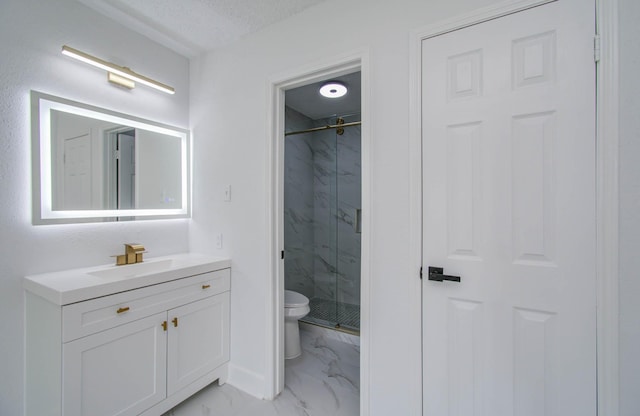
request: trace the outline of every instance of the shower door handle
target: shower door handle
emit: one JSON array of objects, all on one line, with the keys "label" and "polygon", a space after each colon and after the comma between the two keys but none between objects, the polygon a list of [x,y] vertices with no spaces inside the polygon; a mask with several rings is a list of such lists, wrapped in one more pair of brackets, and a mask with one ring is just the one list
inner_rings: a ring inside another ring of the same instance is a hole
[{"label": "shower door handle", "polygon": [[431,265],[428,269],[428,280],[443,282],[444,280],[456,282],[460,282],[461,278],[458,276],[447,275],[443,274],[443,268],[437,267],[431,267]]},{"label": "shower door handle", "polygon": [[354,228],[356,233],[361,233],[362,229],[362,212],[360,208],[356,208],[358,209],[355,209],[355,215]]}]

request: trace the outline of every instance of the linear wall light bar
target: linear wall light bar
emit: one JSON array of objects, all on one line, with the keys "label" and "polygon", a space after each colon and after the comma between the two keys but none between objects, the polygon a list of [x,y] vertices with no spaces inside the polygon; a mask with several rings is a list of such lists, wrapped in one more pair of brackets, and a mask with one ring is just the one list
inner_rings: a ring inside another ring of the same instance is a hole
[{"label": "linear wall light bar", "polygon": [[[175,94],[174,88],[139,74],[128,68],[117,65],[93,56],[65,45],[61,48],[63,54],[104,70],[108,71],[108,77],[109,81],[122,85],[128,88],[135,88],[135,81],[145,85],[169,94]],[[118,77],[125,78],[125,80],[119,80]]]}]

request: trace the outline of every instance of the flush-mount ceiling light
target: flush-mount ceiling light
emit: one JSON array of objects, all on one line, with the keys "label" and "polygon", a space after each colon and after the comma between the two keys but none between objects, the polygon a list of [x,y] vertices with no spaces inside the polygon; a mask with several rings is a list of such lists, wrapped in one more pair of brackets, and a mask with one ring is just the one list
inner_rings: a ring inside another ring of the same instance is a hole
[{"label": "flush-mount ceiling light", "polygon": [[338,98],[344,96],[347,92],[347,87],[343,83],[332,81],[324,84],[320,89],[320,94],[325,97],[330,98]]},{"label": "flush-mount ceiling light", "polygon": [[135,87],[135,81],[140,83],[169,94],[175,94],[174,88],[139,74],[126,67],[120,66],[93,56],[65,45],[61,48],[63,54],[104,70],[108,71],[108,80],[113,83],[124,86],[131,89]]}]

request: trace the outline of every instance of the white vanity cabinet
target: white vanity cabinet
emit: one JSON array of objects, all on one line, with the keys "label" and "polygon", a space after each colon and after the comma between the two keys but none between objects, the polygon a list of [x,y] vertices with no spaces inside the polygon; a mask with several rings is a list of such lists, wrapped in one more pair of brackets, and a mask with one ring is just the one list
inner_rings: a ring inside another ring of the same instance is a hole
[{"label": "white vanity cabinet", "polygon": [[166,362],[167,356],[166,335],[160,325],[166,320],[166,313],[155,315],[63,344],[62,372],[63,376],[63,415],[68,416],[93,415],[138,415],[166,398]]},{"label": "white vanity cabinet", "polygon": [[[60,292],[54,296],[31,286],[34,280],[41,284],[48,280],[36,275],[26,284],[26,415],[91,416],[160,415],[216,379],[222,384],[226,380],[229,355],[229,326],[230,268],[225,268],[164,281],[135,288],[102,296],[65,304],[58,304]],[[228,266],[227,261],[216,266]]]}]

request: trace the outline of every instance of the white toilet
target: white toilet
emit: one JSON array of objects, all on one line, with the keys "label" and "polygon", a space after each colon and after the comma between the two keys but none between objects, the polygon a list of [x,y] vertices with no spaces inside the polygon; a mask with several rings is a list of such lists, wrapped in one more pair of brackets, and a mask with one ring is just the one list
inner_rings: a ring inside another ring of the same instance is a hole
[{"label": "white toilet", "polygon": [[285,289],[284,305],[285,327],[285,359],[292,359],[301,355],[301,350],[298,320],[304,317],[310,312],[309,299],[305,296],[299,293]]}]

